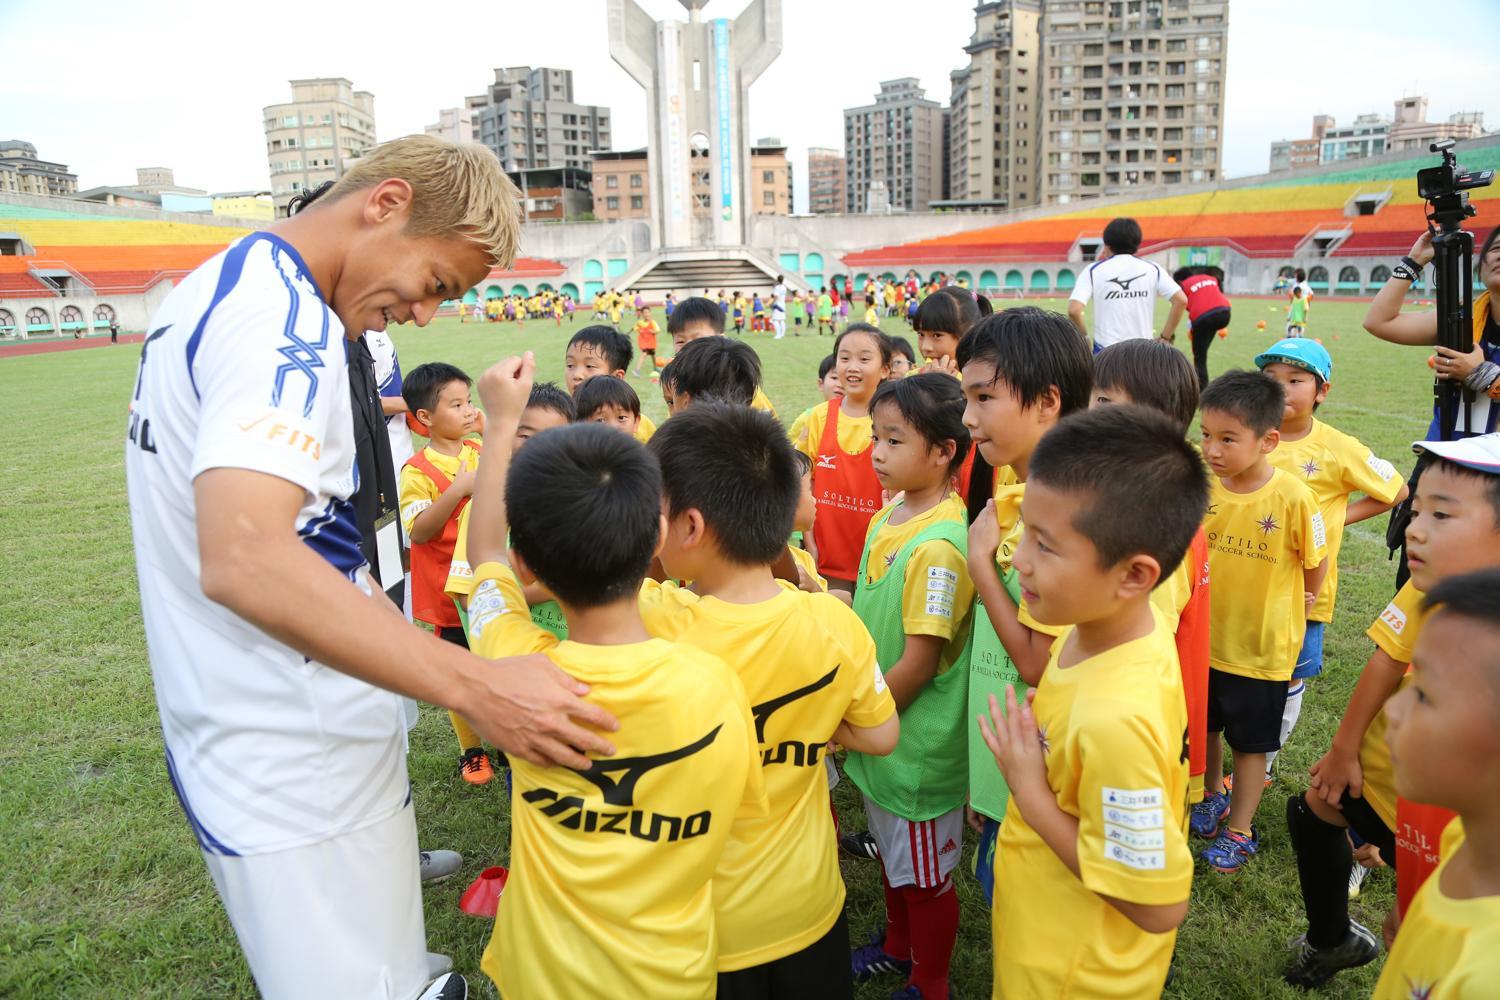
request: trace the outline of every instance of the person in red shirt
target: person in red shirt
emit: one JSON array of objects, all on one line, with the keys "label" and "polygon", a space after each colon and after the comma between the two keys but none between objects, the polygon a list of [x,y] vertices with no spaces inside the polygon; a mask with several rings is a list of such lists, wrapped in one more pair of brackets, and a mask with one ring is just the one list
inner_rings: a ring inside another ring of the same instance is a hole
[{"label": "person in red shirt", "polygon": [[653,318],[649,307],[642,307],[638,312],[638,319],[634,326],[640,355],[632,372],[633,375],[638,375],[641,361],[649,359],[648,372],[656,370],[657,364],[656,354],[660,327]]},{"label": "person in red shirt", "polygon": [[[1189,299],[1187,308],[1194,364],[1201,389],[1209,380],[1206,360],[1209,348],[1220,331],[1226,329],[1231,319],[1230,302],[1220,289],[1224,273],[1219,267],[1180,267],[1172,276]],[[1168,328],[1164,333],[1164,340],[1173,341],[1174,329]]]}]

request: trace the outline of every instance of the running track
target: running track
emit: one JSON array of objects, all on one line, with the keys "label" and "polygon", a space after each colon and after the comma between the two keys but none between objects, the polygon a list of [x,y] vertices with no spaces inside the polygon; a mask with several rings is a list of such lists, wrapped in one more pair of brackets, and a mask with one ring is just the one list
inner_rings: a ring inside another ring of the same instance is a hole
[{"label": "running track", "polygon": [[[82,340],[56,339],[36,342],[22,341],[4,344],[0,344],[0,358],[112,346],[107,337],[90,337]],[[119,345],[141,343],[144,334],[120,334]]]}]

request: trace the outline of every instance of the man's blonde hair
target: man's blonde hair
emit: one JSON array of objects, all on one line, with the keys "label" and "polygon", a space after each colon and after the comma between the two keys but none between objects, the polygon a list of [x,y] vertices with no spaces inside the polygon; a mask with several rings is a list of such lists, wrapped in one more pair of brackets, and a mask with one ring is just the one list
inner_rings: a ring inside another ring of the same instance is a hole
[{"label": "man's blonde hair", "polygon": [[412,211],[405,231],[412,236],[460,237],[472,240],[488,252],[493,266],[507,268],[514,262],[519,240],[518,190],[508,177],[495,154],[485,146],[471,142],[457,143],[433,136],[412,135],[382,143],[353,163],[329,192],[329,201],[397,177],[413,187]]}]

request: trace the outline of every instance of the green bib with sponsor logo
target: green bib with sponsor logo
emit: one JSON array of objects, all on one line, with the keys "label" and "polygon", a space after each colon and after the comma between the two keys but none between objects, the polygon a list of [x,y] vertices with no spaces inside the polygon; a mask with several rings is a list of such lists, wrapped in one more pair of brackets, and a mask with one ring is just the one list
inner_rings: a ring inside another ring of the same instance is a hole
[{"label": "green bib with sponsor logo", "polygon": [[[988,697],[993,694],[1003,707],[1006,687],[1014,688],[1018,702],[1023,704],[1027,688],[994,629],[982,599],[976,601],[974,612],[973,638],[968,677],[968,701],[971,717],[988,713]],[[971,720],[967,733],[969,772],[969,802],[975,811],[998,822],[1004,818],[1010,792],[993,755],[985,743],[976,720]],[[1001,570],[1001,581],[1011,600],[1019,607],[1020,589],[1015,569],[1008,567]]]},{"label": "green bib with sponsor logo", "polygon": [[[894,752],[884,757],[849,752],[844,769],[865,795],[890,813],[916,822],[942,815],[963,804],[968,782],[966,727],[970,656],[973,642],[972,631],[962,651],[947,670],[933,678],[900,714],[900,739]],[[903,628],[903,596],[908,560],[919,545],[932,541],[945,541],[966,556],[968,536],[964,525],[951,519],[932,524],[907,542],[899,551],[887,572],[873,584],[867,582],[868,539],[860,562],[853,607],[873,637],[882,669],[900,659],[907,639]],[[869,534],[872,538],[884,523],[882,519]]]}]

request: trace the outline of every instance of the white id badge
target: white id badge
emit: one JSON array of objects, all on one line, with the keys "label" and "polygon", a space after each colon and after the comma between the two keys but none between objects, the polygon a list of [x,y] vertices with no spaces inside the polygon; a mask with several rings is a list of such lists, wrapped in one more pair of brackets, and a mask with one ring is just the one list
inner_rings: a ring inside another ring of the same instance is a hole
[{"label": "white id badge", "polygon": [[382,589],[389,591],[392,587],[402,584],[404,580],[404,573],[401,535],[397,512],[392,511],[375,522],[376,534],[376,553],[380,571],[380,581]]}]

